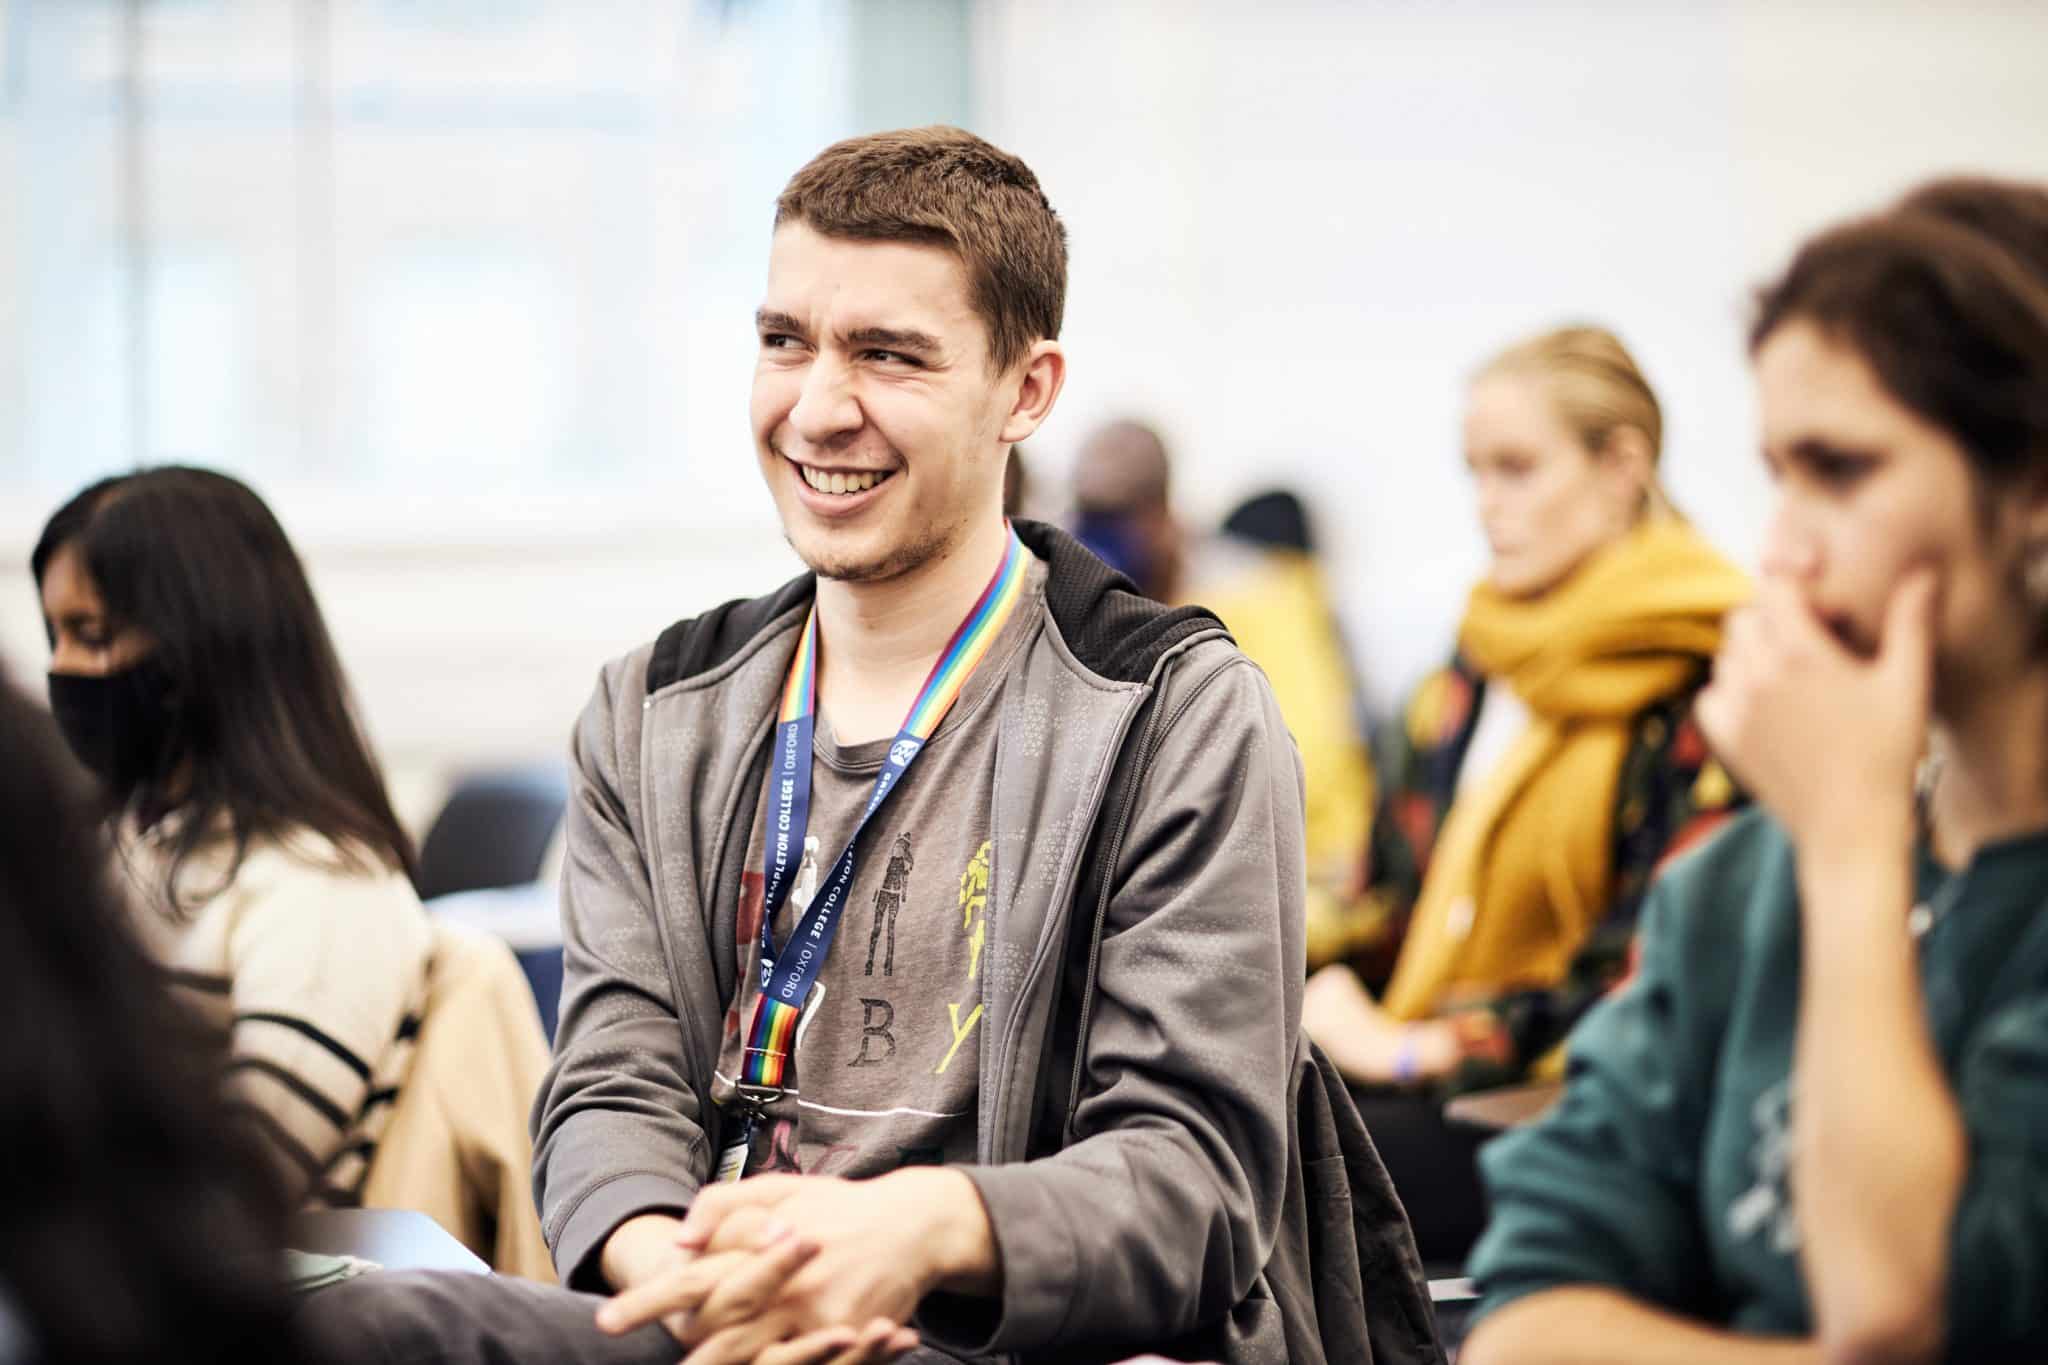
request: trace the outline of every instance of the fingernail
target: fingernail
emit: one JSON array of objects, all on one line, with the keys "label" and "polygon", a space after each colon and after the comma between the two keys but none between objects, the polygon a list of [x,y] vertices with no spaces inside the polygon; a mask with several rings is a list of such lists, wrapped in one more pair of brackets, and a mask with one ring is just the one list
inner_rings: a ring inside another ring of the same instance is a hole
[{"label": "fingernail", "polygon": [[609,1334],[617,1332],[619,1319],[618,1314],[608,1305],[599,1309],[596,1315],[596,1325],[602,1331]]},{"label": "fingernail", "polygon": [[771,1219],[762,1225],[761,1234],[762,1244],[776,1242],[791,1234],[793,1230],[787,1223],[775,1219]]}]

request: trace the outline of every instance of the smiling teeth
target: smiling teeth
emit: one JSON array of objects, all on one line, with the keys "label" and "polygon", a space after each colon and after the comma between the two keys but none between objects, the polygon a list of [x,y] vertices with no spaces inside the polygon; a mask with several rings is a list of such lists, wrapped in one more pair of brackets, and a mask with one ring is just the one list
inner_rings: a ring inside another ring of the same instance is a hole
[{"label": "smiling teeth", "polygon": [[820,492],[843,495],[867,491],[888,476],[873,472],[855,473],[851,474],[820,471],[807,466],[798,466],[807,485]]}]

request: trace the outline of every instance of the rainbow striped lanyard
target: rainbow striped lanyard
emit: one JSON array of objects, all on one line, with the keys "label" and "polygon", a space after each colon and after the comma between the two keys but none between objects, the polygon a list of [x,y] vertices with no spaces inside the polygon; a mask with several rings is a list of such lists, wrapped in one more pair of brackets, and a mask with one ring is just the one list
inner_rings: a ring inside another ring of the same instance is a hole
[{"label": "rainbow striped lanyard", "polygon": [[854,872],[861,835],[941,723],[1021,597],[1029,555],[1007,522],[1008,538],[1003,561],[933,667],[887,755],[860,820],[846,846],[779,953],[772,940],[772,918],[790,894],[808,823],[813,752],[818,623],[814,605],[786,682],[778,727],[765,842],[764,899],[761,922],[761,989],[743,1052],[739,1090],[755,1107],[783,1090],[801,1011],[832,944]]}]

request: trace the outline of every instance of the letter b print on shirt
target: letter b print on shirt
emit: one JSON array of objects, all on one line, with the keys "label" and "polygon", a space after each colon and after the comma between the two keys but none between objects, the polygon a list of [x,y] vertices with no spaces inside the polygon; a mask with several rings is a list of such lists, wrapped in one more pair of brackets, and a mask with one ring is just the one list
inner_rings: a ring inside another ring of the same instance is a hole
[{"label": "letter b print on shirt", "polygon": [[896,1055],[898,1045],[892,1031],[895,1013],[893,1005],[888,1000],[862,997],[861,1002],[863,1009],[863,1022],[859,1052],[848,1065],[849,1069],[877,1065]]}]

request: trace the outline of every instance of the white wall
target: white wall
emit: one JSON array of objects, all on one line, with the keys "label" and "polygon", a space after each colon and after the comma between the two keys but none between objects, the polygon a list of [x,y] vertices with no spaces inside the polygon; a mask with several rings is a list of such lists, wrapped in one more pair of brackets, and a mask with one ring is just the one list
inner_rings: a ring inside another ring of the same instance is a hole
[{"label": "white wall", "polygon": [[[1093,421],[1131,409],[1157,416],[1176,442],[1189,513],[1207,517],[1253,486],[1286,481],[1306,491],[1332,545],[1352,637],[1379,707],[1446,649],[1464,592],[1481,563],[1455,440],[1461,378],[1487,351],[1521,332],[1573,316],[1610,322],[1635,348],[1669,408],[1668,480],[1680,502],[1735,555],[1753,557],[1763,500],[1740,337],[1746,293],[1806,231],[1948,167],[2048,176],[2048,5],[1740,3],[1573,7],[1492,0],[1247,5],[1216,0],[986,0],[975,13],[977,129],[1030,160],[1073,232],[1069,389],[1050,427],[1031,444],[1043,488]],[[771,586],[795,568],[755,482],[744,423],[753,267],[684,288],[648,280],[652,308],[691,319],[675,380],[691,412],[655,426],[681,434],[680,477],[492,499],[492,516],[476,523],[454,493],[392,485],[346,501],[287,491],[276,502],[307,556],[379,743],[402,773],[473,761],[557,755],[601,661],[704,605]],[[0,658],[31,680],[44,657],[23,559],[50,500],[0,485]],[[751,183],[647,230],[758,234],[765,264],[767,216]],[[735,313],[728,354],[712,354],[707,314]],[[0,354],[0,400],[11,391],[20,358]],[[681,403],[657,375],[650,401]],[[755,168],[770,186],[795,165]]]},{"label": "white wall", "polygon": [[1052,426],[1032,447],[1049,466],[1064,461],[1093,422],[1128,409],[1155,416],[1175,441],[1187,510],[1208,517],[1260,484],[1290,482],[1308,494],[1332,550],[1352,638],[1378,707],[1444,652],[1482,553],[1457,455],[1461,379],[1492,349],[1526,331],[1573,318],[1607,322],[1633,347],[1668,408],[1667,480],[1679,502],[1733,555],[1753,560],[1764,499],[1740,337],[1747,293],[1817,224],[1877,204],[1930,172],[1958,167],[2048,176],[2048,5],[1865,3],[1526,4],[1512,0],[1246,5],[1215,0],[1018,0],[983,10],[980,130],[1030,161],[1071,228],[1070,384]]}]

